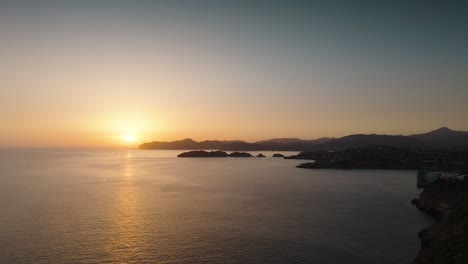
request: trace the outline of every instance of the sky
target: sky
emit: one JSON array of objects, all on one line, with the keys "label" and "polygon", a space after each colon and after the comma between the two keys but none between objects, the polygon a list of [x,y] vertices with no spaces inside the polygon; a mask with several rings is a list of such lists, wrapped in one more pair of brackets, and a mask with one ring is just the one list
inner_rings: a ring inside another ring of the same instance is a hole
[{"label": "sky", "polygon": [[217,139],[252,141],[280,137],[297,137],[305,139],[342,136],[355,133],[406,134],[425,132],[444,126],[457,130],[468,130],[468,1],[202,1],[85,1],[0,1],[0,147],[105,147],[135,145],[142,142],[192,138],[196,140]]}]

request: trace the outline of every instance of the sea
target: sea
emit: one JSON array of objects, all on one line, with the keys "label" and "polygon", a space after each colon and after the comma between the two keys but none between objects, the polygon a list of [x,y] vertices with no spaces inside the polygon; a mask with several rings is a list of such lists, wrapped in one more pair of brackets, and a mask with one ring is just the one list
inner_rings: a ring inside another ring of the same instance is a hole
[{"label": "sea", "polygon": [[[0,151],[0,263],[60,263],[253,263],[367,263],[394,264],[411,263],[420,248],[417,232],[433,223],[432,219],[411,205],[410,201],[422,191],[416,187],[416,171],[373,170],[301,169],[295,167],[302,161],[271,157],[273,152],[262,152],[267,158],[177,158],[178,151],[122,149],[4,149]],[[297,153],[279,152],[288,155]]]}]

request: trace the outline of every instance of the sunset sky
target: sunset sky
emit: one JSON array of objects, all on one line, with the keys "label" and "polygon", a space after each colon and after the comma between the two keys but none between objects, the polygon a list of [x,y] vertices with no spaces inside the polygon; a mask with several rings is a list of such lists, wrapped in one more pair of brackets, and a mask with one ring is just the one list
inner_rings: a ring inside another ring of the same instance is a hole
[{"label": "sunset sky", "polygon": [[456,130],[468,130],[468,1],[384,1],[310,1],[61,1],[1,1],[0,6],[0,147],[50,147],[61,146],[106,147],[132,145],[151,140],[172,140],[190,137],[197,140],[212,139],[240,139],[250,141],[278,137],[297,137],[307,139],[361,133],[407,134],[425,132],[445,125]]}]

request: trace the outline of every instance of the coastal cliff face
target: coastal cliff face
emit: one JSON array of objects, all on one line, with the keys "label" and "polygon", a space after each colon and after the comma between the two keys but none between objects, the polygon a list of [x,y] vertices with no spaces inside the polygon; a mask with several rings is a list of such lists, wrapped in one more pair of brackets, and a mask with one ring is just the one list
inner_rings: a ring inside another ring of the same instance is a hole
[{"label": "coastal cliff face", "polygon": [[439,179],[427,185],[424,190],[420,195],[419,199],[415,199],[411,202],[420,209],[435,217],[437,222],[428,228],[421,230],[418,235],[421,241],[421,249],[412,264],[457,264],[468,263],[468,179],[461,181],[455,181]]}]

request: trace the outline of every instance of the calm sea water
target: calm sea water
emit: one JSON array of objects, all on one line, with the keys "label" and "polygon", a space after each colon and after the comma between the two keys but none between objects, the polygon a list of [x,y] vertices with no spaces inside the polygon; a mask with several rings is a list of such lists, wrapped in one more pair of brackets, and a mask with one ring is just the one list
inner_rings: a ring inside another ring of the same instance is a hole
[{"label": "calm sea water", "polygon": [[175,157],[179,151],[103,150],[1,150],[0,158],[0,263],[234,263],[410,263],[419,249],[417,231],[431,224],[431,219],[410,205],[410,199],[416,197],[420,191],[416,187],[416,172],[406,171],[348,170],[309,170],[294,168],[300,161],[269,158],[184,159]]}]

